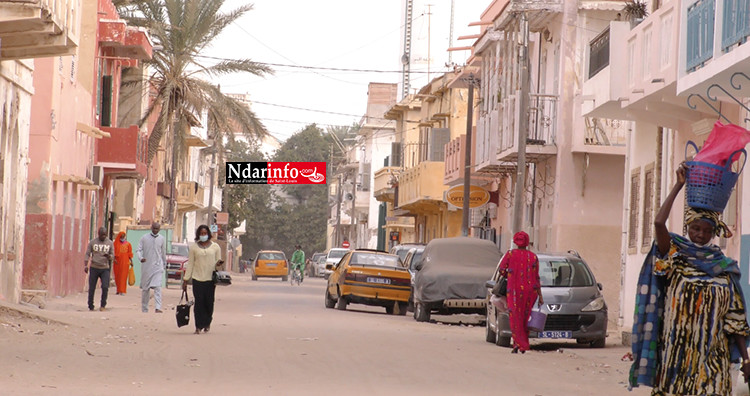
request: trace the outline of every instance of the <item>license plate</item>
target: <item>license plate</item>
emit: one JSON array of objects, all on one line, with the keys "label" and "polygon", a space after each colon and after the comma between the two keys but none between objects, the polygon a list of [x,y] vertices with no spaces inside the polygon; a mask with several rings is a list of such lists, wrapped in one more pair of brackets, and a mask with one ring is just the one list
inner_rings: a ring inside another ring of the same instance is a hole
[{"label": "license plate", "polygon": [[266,267],[276,267],[277,265],[277,263],[266,263],[266,265],[265,263]]},{"label": "license plate", "polygon": [[544,331],[538,333],[538,337],[541,338],[550,338],[554,339],[561,338],[572,338],[572,332],[570,331]]},{"label": "license plate", "polygon": [[391,284],[391,280],[386,278],[378,278],[368,277],[367,279],[367,283],[385,284],[387,285]]}]

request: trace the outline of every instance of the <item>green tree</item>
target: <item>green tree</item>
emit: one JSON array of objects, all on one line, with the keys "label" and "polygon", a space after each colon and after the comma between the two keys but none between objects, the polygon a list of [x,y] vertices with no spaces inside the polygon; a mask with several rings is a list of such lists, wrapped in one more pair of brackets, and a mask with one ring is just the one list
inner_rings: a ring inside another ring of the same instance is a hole
[{"label": "green tree", "polygon": [[148,164],[155,158],[165,133],[169,138],[166,144],[171,144],[172,160],[171,181],[176,183],[177,165],[185,155],[184,134],[206,114],[208,130],[217,143],[219,152],[223,152],[223,135],[230,131],[238,131],[249,136],[262,136],[267,133],[265,127],[245,103],[223,94],[218,86],[209,83],[205,79],[236,73],[247,73],[261,76],[272,72],[267,66],[246,59],[224,60],[208,65],[200,54],[209,47],[226,28],[253,8],[250,4],[225,12],[220,11],[225,0],[119,0],[117,9],[130,25],[147,28],[154,42],[161,47],[147,63],[151,74],[149,81],[151,93],[155,95],[141,121],[141,126],[156,114],[156,120],[149,137],[148,150]]},{"label": "green tree", "polygon": [[[330,159],[331,146],[329,142],[321,129],[314,124],[310,124],[300,131],[290,137],[275,154],[274,161],[283,162],[324,162],[328,163]],[[313,193],[317,189],[325,189],[320,185],[285,185],[282,189],[284,193],[289,195],[299,203],[303,203],[312,197]]]}]

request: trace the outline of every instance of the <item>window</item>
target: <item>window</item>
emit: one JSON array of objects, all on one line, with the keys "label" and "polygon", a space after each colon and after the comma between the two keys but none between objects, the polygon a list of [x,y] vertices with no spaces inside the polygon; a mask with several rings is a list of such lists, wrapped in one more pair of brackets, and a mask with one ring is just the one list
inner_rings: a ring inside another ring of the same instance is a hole
[{"label": "window", "polygon": [[589,53],[589,68],[588,77],[591,78],[599,72],[609,65],[610,30],[608,28],[591,41],[589,45],[590,50]]},{"label": "window", "polygon": [[662,21],[661,34],[661,45],[660,55],[661,53],[660,65],[662,69],[670,65],[671,59],[672,48],[671,46],[673,37],[672,36],[672,27],[673,19],[671,14],[664,17]]},{"label": "window", "polygon": [[634,253],[637,246],[637,230],[638,216],[640,188],[640,169],[636,169],[631,173],[630,190],[630,204],[628,241],[629,252]]},{"label": "window", "polygon": [[644,29],[641,50],[641,58],[642,62],[641,69],[642,76],[644,81],[648,80],[651,76],[650,58],[651,52],[652,30],[649,26],[648,28]]},{"label": "window", "polygon": [[635,81],[635,41],[633,40],[628,43],[628,82],[629,86],[633,86]]},{"label": "window", "polygon": [[101,81],[101,115],[100,122],[101,126],[107,127],[112,126],[112,101],[113,77],[109,75],[103,75]]},{"label": "window", "polygon": [[650,164],[645,170],[644,175],[644,205],[642,229],[642,248],[648,249],[651,245],[653,234],[653,223],[654,195],[654,188],[655,182],[654,164]]},{"label": "window", "polygon": [[282,253],[269,252],[271,253],[260,253],[258,256],[258,260],[286,260],[285,255]]}]

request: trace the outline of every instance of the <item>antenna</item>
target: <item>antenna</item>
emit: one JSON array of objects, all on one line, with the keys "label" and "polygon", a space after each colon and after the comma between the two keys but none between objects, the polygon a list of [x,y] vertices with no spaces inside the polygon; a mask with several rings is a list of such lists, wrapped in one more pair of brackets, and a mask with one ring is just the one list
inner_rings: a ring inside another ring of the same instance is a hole
[{"label": "antenna", "polygon": [[430,79],[430,75],[431,53],[431,17],[432,13],[431,12],[431,8],[434,4],[427,4],[427,11],[426,15],[428,16],[428,22],[427,45],[427,82],[429,85]]},{"label": "antenna", "polygon": [[403,65],[402,74],[402,95],[404,98],[408,95],[411,88],[410,81],[411,46],[412,34],[413,6],[413,0],[405,0],[405,12],[404,35],[404,52],[401,59]]},{"label": "antenna", "polygon": [[[450,20],[449,39],[448,48],[452,48],[453,46],[454,27],[455,11],[455,0],[451,0],[451,15]],[[453,51],[448,51],[448,64],[453,66],[452,55]]]}]

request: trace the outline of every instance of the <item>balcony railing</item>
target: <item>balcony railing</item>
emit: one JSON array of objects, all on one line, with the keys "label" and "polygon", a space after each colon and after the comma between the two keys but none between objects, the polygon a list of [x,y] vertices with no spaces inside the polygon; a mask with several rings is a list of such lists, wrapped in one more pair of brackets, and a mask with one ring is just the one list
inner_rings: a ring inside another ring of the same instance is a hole
[{"label": "balcony railing", "polygon": [[715,0],[700,0],[688,8],[687,15],[687,50],[686,66],[688,71],[692,71],[713,57],[715,15]]},{"label": "balcony railing", "polygon": [[376,171],[374,175],[374,185],[373,194],[376,200],[383,202],[393,202],[395,198],[395,191],[394,186],[397,181],[397,179],[400,168],[392,166],[386,166]]},{"label": "balcony railing", "polygon": [[1,59],[24,59],[40,57],[60,56],[73,54],[78,44],[81,0],[30,0],[26,1],[0,0],[0,38],[2,45],[0,52]]},{"label": "balcony railing", "polygon": [[584,145],[605,146],[625,146],[627,137],[627,125],[625,121],[604,119],[586,117],[586,130],[584,140]]},{"label": "balcony railing", "polygon": [[722,51],[728,51],[733,45],[745,43],[750,35],[750,3],[746,0],[724,0],[723,9]]},{"label": "balcony railing", "polygon": [[[531,160],[538,156],[547,156],[555,153],[557,113],[558,95],[530,94],[528,116],[527,154],[532,154]],[[503,112],[501,142],[498,152],[498,161],[512,161],[516,159],[517,153],[516,147],[519,128],[519,120],[522,113],[519,100],[520,91],[503,100]]]},{"label": "balcony railing", "polygon": [[204,189],[197,184],[199,183],[190,181],[192,182],[179,182],[177,192],[177,205],[179,210],[188,212],[200,209],[204,207]]},{"label": "balcony railing", "polygon": [[608,27],[605,31],[591,41],[589,45],[590,49],[589,70],[588,77],[592,77],[609,65],[610,45],[610,30]]},{"label": "balcony railing", "polygon": [[399,178],[398,201],[400,208],[407,209],[418,207],[423,204],[428,204],[438,201],[442,202],[443,198],[443,193],[447,188],[440,182],[435,181],[441,180],[444,170],[443,162],[429,161],[425,161],[412,168],[403,171]]},{"label": "balcony railing", "polygon": [[106,173],[110,174],[116,174],[121,177],[126,177],[145,178],[147,171],[146,161],[147,157],[148,137],[142,134],[137,126],[131,126],[127,128],[101,127],[102,130],[109,133],[111,137],[98,140],[96,144],[97,156],[97,163],[104,168]]}]

